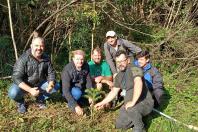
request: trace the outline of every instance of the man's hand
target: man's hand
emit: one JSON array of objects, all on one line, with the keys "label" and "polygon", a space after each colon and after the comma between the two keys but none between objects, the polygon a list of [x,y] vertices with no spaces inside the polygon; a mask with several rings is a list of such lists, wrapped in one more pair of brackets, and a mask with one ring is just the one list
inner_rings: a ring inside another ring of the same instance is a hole
[{"label": "man's hand", "polygon": [[126,103],[125,107],[126,111],[129,107],[133,107],[135,104],[131,101],[130,101]]},{"label": "man's hand", "polygon": [[75,112],[78,113],[76,114],[80,116],[83,115],[83,109],[79,106],[77,105],[75,108]]},{"label": "man's hand", "polygon": [[30,89],[29,93],[33,96],[35,97],[39,95],[39,91],[38,87],[33,87],[35,88],[30,88]]},{"label": "man's hand", "polygon": [[95,77],[95,81],[96,83],[100,83],[103,78],[102,76],[97,76],[99,77]]},{"label": "man's hand", "polygon": [[117,74],[116,72],[114,75],[113,73],[113,78],[114,80]]},{"label": "man's hand", "polygon": [[106,80],[106,84],[111,88],[113,87],[113,82],[111,81]]},{"label": "man's hand", "polygon": [[105,105],[106,104],[104,104],[101,102],[97,103],[94,107],[98,110],[103,109]]},{"label": "man's hand", "polygon": [[49,93],[51,92],[54,87],[54,82],[50,81],[52,82],[49,82],[47,89],[46,87],[46,92]]},{"label": "man's hand", "polygon": [[98,90],[101,90],[102,88],[102,83],[96,83],[96,86]]}]

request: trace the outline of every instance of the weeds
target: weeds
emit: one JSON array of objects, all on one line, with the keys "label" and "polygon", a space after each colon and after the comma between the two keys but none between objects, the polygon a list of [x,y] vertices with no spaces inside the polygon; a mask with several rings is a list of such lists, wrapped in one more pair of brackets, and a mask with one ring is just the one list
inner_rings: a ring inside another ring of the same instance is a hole
[{"label": "weeds", "polygon": [[[16,108],[15,102],[10,100],[7,96],[7,90],[12,82],[8,81],[0,81],[1,90],[0,91],[0,131],[14,131],[18,132],[23,131],[52,131],[56,132],[75,131],[85,132],[86,131],[102,131],[109,132],[113,131],[122,132],[122,130],[116,130],[114,126],[115,121],[118,115],[119,110],[111,111],[96,111],[94,114],[94,118],[90,119],[89,117],[80,117],[75,114],[69,110],[66,106],[66,104],[61,97],[61,94],[54,95],[52,99],[48,100],[47,103],[48,109],[40,111],[34,104],[34,102],[31,97],[27,99],[30,104],[28,108],[28,112],[23,115],[17,113]],[[198,110],[197,106],[198,102],[197,95],[198,92],[197,87],[198,86],[196,78],[187,84],[179,80],[175,80],[169,75],[164,76],[165,87],[171,97],[167,105],[168,106],[161,110],[168,115],[180,121],[194,126],[198,126]],[[193,130],[190,130],[184,126],[171,121],[153,112],[153,113],[146,117],[144,120],[148,132],[190,132]],[[183,86],[182,90],[177,90],[175,87],[179,85]],[[128,132],[132,130],[127,130]]]}]

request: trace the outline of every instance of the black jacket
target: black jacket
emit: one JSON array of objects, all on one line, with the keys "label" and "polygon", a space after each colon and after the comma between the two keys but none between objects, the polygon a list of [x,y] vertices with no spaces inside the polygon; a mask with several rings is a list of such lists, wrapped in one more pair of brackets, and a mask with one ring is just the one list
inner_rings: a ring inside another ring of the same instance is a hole
[{"label": "black jacket", "polygon": [[16,62],[14,66],[12,78],[15,84],[18,85],[22,82],[24,82],[30,86],[31,87],[38,87],[40,83],[47,80],[50,81],[55,81],[55,72],[53,68],[49,58],[47,55],[43,54],[42,57],[41,61],[36,60],[32,55],[31,53],[31,49],[28,50],[20,56],[20,57]]},{"label": "black jacket", "polygon": [[76,67],[75,66],[73,61],[72,61],[66,65],[63,70],[61,74],[62,86],[62,88],[63,94],[67,101],[71,103],[72,107],[75,107],[77,104],[76,100],[73,97],[71,93],[71,88],[74,87],[78,87],[83,90],[87,88],[92,88],[92,82],[89,73],[89,67],[87,63],[84,63],[82,67],[81,71],[77,71]]}]

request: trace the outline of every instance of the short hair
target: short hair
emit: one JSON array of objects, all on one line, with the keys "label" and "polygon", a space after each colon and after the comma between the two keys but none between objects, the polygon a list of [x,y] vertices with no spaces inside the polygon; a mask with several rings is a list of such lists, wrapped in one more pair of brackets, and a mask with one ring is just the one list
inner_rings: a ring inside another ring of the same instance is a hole
[{"label": "short hair", "polygon": [[44,38],[40,37],[34,37],[32,40],[32,44],[36,41],[40,41],[41,43],[45,43],[44,40]]},{"label": "short hair", "polygon": [[94,48],[91,52],[92,55],[94,52],[95,51],[99,52],[97,53],[102,53],[102,51],[100,47],[98,46]]},{"label": "short hair", "polygon": [[74,50],[76,51],[72,51],[72,57],[74,57],[76,55],[83,55],[81,56],[85,57],[85,52],[81,50]]},{"label": "short hair", "polygon": [[145,59],[150,59],[150,56],[149,51],[145,50],[146,51],[142,51],[138,53],[137,53],[136,57],[137,59],[143,57],[147,58]]},{"label": "short hair", "polygon": [[128,57],[127,52],[123,50],[119,50],[118,53],[117,51],[115,56],[118,57],[122,54],[124,54],[127,59]]}]

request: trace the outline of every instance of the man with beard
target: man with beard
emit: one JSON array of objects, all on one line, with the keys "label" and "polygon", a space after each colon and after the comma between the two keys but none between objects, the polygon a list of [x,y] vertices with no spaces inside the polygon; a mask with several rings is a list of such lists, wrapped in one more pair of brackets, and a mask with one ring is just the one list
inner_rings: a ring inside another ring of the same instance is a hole
[{"label": "man with beard", "polygon": [[40,37],[34,37],[32,41],[31,48],[21,55],[19,59],[16,62],[14,66],[12,78],[14,82],[10,88],[8,92],[8,96],[12,99],[17,102],[18,112],[21,113],[25,113],[27,110],[25,103],[24,96],[27,92],[28,93],[36,98],[37,103],[40,109],[42,109],[46,108],[45,100],[48,98],[50,94],[55,92],[59,89],[60,85],[57,83],[55,83],[55,72],[53,68],[49,58],[44,52],[45,45],[44,43],[44,39]]},{"label": "man with beard", "polygon": [[144,130],[144,125],[142,120],[142,116],[145,116],[149,114],[152,110],[154,103],[154,102],[151,95],[142,80],[143,74],[141,69],[137,67],[131,66],[131,64],[129,64],[129,60],[125,51],[118,51],[116,54],[116,64],[119,68],[119,72],[115,78],[114,85],[114,86],[110,92],[106,97],[105,99],[95,105],[95,108],[100,109],[102,109],[106,103],[107,103],[114,99],[118,93],[121,88],[124,92],[124,105],[121,107],[119,116],[116,121],[116,128],[128,129],[132,127],[134,132],[143,132]]},{"label": "man with beard", "polygon": [[102,60],[102,52],[100,48],[98,47],[97,47],[92,50],[91,55],[92,60],[87,64],[89,64],[90,74],[93,81],[96,87],[100,90],[102,88],[102,84],[106,84],[111,88],[113,86],[112,79],[112,74],[110,68],[108,64],[105,60]]}]

